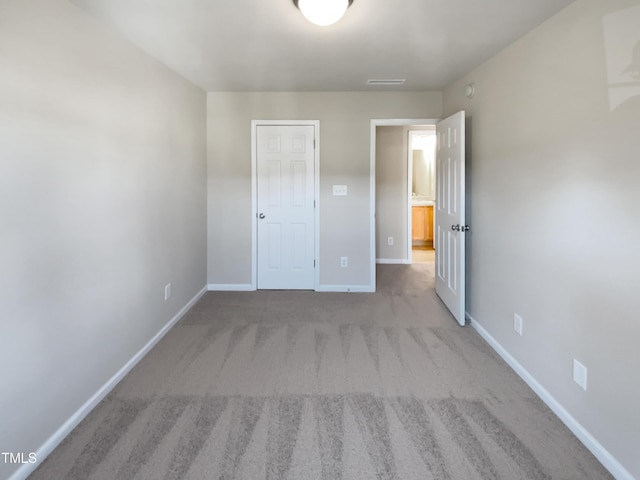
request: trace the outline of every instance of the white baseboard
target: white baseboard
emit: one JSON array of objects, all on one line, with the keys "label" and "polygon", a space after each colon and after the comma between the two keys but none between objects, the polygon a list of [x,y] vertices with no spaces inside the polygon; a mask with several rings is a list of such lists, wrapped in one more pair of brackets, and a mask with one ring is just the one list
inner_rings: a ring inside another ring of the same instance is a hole
[{"label": "white baseboard", "polygon": [[316,291],[319,292],[339,292],[362,293],[370,293],[375,292],[375,287],[368,285],[319,285]]},{"label": "white baseboard", "polygon": [[210,291],[256,291],[256,287],[250,284],[208,284],[207,288],[209,292]]},{"label": "white baseboard", "polygon": [[207,291],[206,287],[199,292],[140,350],[63,424],[36,452],[37,463],[27,463],[18,468],[8,480],[25,480],[37,467],[64,439],[113,389],[133,368],[166,334]]},{"label": "white baseboard", "polygon": [[533,376],[494,338],[472,317],[467,312],[466,316],[470,321],[472,326],[503,359],[527,384],[576,436],[617,480],[634,480],[633,476],[567,411]]},{"label": "white baseboard", "polygon": [[379,264],[411,264],[411,262],[407,259],[376,259],[376,263]]},{"label": "white baseboard", "polygon": [[[375,292],[375,288],[369,285],[321,285],[315,290],[318,292],[345,292],[364,293]],[[250,284],[209,284],[207,288],[210,291],[256,291],[256,288]]]}]

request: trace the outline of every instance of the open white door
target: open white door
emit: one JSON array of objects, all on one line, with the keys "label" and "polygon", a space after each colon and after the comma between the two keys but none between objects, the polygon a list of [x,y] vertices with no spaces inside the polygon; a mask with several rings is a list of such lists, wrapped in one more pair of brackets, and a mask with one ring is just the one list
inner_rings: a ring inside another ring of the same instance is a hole
[{"label": "open white door", "polygon": [[257,125],[257,142],[257,289],[315,289],[314,247],[315,243],[314,197],[315,128],[311,125]]},{"label": "open white door", "polygon": [[461,326],[465,324],[465,232],[469,229],[465,224],[465,112],[461,111],[439,122],[436,127],[437,138],[436,161],[436,191],[437,197],[435,215],[436,230],[435,235],[436,263],[436,292]]}]

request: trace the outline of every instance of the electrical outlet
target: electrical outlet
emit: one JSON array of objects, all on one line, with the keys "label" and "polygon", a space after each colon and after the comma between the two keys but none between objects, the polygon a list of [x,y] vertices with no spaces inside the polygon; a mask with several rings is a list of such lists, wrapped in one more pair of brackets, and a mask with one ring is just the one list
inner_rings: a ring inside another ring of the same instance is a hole
[{"label": "electrical outlet", "polygon": [[576,383],[586,391],[587,389],[587,378],[588,372],[586,367],[575,359],[573,361],[573,379],[575,383]]},{"label": "electrical outlet", "polygon": [[393,246],[394,244],[394,237],[390,236],[389,236],[387,240],[388,247],[389,246]]},{"label": "electrical outlet", "polygon": [[171,295],[171,285],[170,283],[166,285],[164,291],[164,297],[165,301],[169,299]]},{"label": "electrical outlet", "polygon": [[340,266],[344,268],[348,267],[348,257],[341,257],[340,264]]},{"label": "electrical outlet", "polygon": [[522,317],[515,313],[514,314],[514,329],[521,337],[523,334],[523,321]]}]

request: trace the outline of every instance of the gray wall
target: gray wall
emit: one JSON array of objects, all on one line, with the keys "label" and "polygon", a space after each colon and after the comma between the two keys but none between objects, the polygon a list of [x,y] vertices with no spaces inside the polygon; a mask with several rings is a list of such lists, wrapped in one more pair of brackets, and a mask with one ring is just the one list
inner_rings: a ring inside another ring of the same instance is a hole
[{"label": "gray wall", "polygon": [[[408,257],[407,246],[407,235],[408,227],[407,223],[408,195],[407,187],[408,135],[408,127],[400,126],[378,126],[376,132],[376,259],[405,261]],[[386,243],[389,236],[394,237],[394,245],[390,246]]]},{"label": "gray wall", "polygon": [[[0,361],[2,365],[0,439],[1,452],[34,452],[205,286],[206,236],[206,94],[106,30],[65,0],[3,0],[0,4]],[[0,461],[0,478],[7,478],[15,467]],[[164,302],[164,284],[173,283],[172,298]]]},{"label": "gray wall", "polygon": [[[370,285],[370,220],[369,216],[370,148],[371,119],[392,118],[439,118],[442,110],[442,95],[438,92],[408,93],[370,93],[345,92],[341,93],[208,93],[208,283],[221,285],[246,285],[251,283],[251,136],[250,123],[252,119],[320,120],[320,285],[357,286]],[[348,197],[333,197],[331,190],[333,184],[348,184]],[[349,256],[349,268],[340,268],[340,256]]]},{"label": "gray wall", "polygon": [[[563,407],[634,476],[640,479],[640,383],[637,378],[640,365],[638,305],[640,254],[637,246],[640,233],[637,208],[640,203],[640,82],[627,70],[640,40],[640,3],[636,0],[579,0],[489,61],[446,89],[444,99],[445,115],[465,108],[472,121],[472,219],[469,312]],[[588,389],[586,393],[572,381],[572,362],[575,357],[588,368]],[[513,330],[514,311],[524,318],[524,334],[521,338]],[[464,84],[476,82],[476,96],[470,101],[463,94]],[[636,58],[635,71],[640,75]]]}]

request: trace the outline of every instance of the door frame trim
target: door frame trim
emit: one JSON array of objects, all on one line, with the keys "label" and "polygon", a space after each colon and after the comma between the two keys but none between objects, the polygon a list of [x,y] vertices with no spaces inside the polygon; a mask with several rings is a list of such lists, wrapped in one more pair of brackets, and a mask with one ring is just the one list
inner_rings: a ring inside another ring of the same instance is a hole
[{"label": "door frame trim", "polygon": [[[399,119],[371,119],[370,147],[370,235],[370,253],[371,251],[370,265],[371,291],[375,291],[376,287],[376,211],[376,130],[377,126],[404,126],[431,125],[435,126],[440,120],[435,118]],[[407,216],[409,221],[410,216],[410,211]],[[409,197],[406,201],[409,202]],[[407,179],[407,186],[409,180]]]},{"label": "door frame trim", "polygon": [[252,245],[251,290],[257,290],[257,224],[256,220],[257,216],[257,126],[313,126],[315,142],[314,155],[314,200],[315,204],[314,213],[314,258],[315,262],[314,277],[314,290],[318,292],[320,275],[319,223],[320,213],[319,184],[320,177],[319,172],[320,147],[319,126],[319,120],[251,120],[251,188],[252,192],[251,217]]}]

